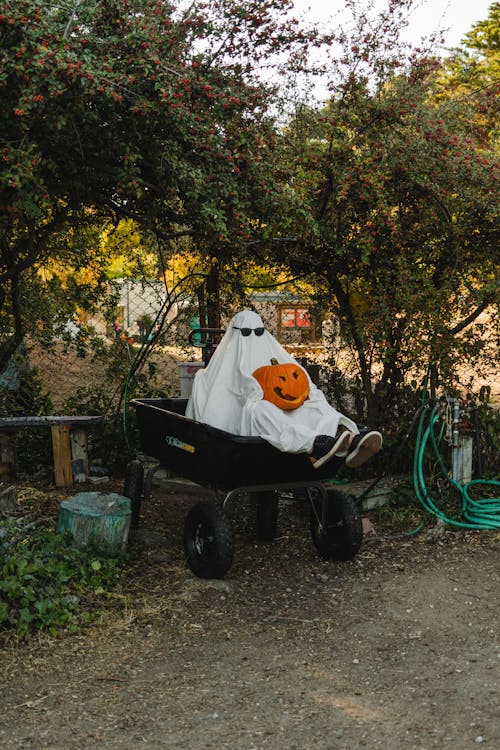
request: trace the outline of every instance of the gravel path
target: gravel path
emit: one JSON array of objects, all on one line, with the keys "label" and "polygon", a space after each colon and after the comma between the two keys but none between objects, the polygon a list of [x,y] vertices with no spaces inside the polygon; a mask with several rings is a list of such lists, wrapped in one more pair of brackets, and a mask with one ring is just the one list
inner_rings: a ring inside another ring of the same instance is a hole
[{"label": "gravel path", "polygon": [[281,509],[279,538],[271,544],[257,544],[253,533],[251,508],[235,517],[236,557],[226,580],[202,582],[186,569],[180,547],[181,520],[193,499],[169,497],[157,490],[134,542],[141,552],[132,578],[116,598],[118,609],[80,634],[6,650],[0,656],[0,746],[6,750],[140,749],[197,750],[332,750],[370,748],[425,750],[447,747],[459,750],[480,746],[500,748],[499,680],[500,676],[500,534],[496,532],[446,532],[366,542],[354,562],[329,563],[319,559],[310,539],[304,507],[293,504]]}]

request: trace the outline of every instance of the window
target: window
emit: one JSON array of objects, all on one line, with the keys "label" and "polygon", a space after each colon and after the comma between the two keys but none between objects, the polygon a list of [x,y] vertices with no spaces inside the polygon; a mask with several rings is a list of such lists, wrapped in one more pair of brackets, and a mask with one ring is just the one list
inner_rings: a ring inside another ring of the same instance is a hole
[{"label": "window", "polygon": [[312,324],[310,314],[308,309],[304,307],[287,307],[281,309],[281,327],[288,330],[293,329],[312,329]]},{"label": "window", "polygon": [[315,318],[314,313],[309,307],[303,303],[298,305],[284,304],[278,306],[278,339],[284,343],[306,343],[315,340],[316,332]]}]

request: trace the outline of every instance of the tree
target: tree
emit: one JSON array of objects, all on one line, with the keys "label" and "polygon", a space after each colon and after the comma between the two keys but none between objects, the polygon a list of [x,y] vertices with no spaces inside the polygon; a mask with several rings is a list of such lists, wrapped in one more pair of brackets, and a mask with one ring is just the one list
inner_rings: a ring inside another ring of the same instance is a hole
[{"label": "tree", "polygon": [[272,56],[293,54],[312,40],[285,15],[291,4],[280,0],[241,2],[230,0],[184,3],[142,0],[39,5],[35,0],[0,3],[0,89],[3,97],[0,115],[0,301],[1,327],[0,370],[23,337],[30,315],[36,319],[37,310],[30,310],[30,295],[23,291],[37,268],[53,255],[65,262],[67,249],[57,239],[81,228],[129,217],[151,228],[164,239],[191,235],[206,253],[229,257],[242,240],[257,230],[264,231],[277,199],[273,154],[275,130],[270,110],[274,91],[259,75],[259,67]]},{"label": "tree", "polygon": [[444,63],[439,93],[440,99],[474,98],[473,125],[476,139],[498,145],[499,134],[498,129],[498,103],[500,88],[500,2],[495,2],[490,6],[488,18],[477,23],[465,36],[460,46],[452,51]]},{"label": "tree", "polygon": [[158,278],[159,274],[158,263],[158,256],[153,239],[141,231],[137,223],[131,219],[123,219],[115,226],[111,224],[104,228],[101,234],[100,243],[103,254],[103,263],[107,278],[139,277],[147,279]]},{"label": "tree", "polygon": [[397,41],[402,21],[400,13],[408,10],[411,2],[394,2],[373,24],[364,14],[349,35],[340,30],[337,41],[343,47],[330,82],[331,98],[324,109],[304,108],[296,112],[285,135],[291,163],[297,165],[291,188],[294,199],[303,206],[296,222],[296,234],[302,240],[287,258],[294,272],[314,271],[342,324],[345,335],[354,349],[370,424],[378,425],[395,407],[398,387],[409,373],[422,373],[429,362],[439,365],[443,378],[452,377],[457,360],[476,357],[483,343],[477,331],[469,328],[483,310],[498,300],[498,164],[495,151],[474,124],[478,109],[474,96],[439,98],[441,63],[424,49],[404,53]]}]

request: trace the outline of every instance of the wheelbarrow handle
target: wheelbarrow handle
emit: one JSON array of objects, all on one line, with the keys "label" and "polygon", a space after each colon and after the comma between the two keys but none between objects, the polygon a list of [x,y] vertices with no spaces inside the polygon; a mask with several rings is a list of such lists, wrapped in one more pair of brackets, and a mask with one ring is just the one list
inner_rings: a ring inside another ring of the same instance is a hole
[{"label": "wheelbarrow handle", "polygon": [[[203,351],[203,359],[205,366],[208,364],[216,348],[218,342],[214,341],[214,337],[225,333],[225,330],[220,328],[197,328],[192,329],[188,337],[189,343],[202,349]],[[198,334],[205,340],[199,343],[193,341],[194,336]]]},{"label": "wheelbarrow handle", "polygon": [[[203,327],[205,328],[193,328],[190,332],[188,338],[189,343],[195,346],[202,348],[206,346],[208,342],[213,342],[211,334],[217,335],[221,335],[225,333],[225,329],[217,328]],[[198,334],[209,334],[204,337],[204,343],[200,343],[198,344],[193,341],[194,336]]]}]

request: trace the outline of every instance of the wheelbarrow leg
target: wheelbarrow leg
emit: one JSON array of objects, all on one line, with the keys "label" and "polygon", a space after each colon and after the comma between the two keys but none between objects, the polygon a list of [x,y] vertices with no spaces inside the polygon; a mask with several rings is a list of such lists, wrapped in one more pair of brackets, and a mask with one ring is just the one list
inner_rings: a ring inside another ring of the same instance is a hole
[{"label": "wheelbarrow leg", "polygon": [[141,505],[144,481],[144,469],[141,461],[137,460],[133,460],[128,463],[126,468],[123,495],[131,500],[131,527],[135,529],[139,527]]},{"label": "wheelbarrow leg", "polygon": [[[313,513],[316,515],[320,534],[324,533],[328,526],[328,507],[329,505],[327,489],[321,485],[318,485],[306,488],[307,497]],[[319,494],[319,504],[314,496],[315,492]]]},{"label": "wheelbarrow leg", "polygon": [[131,500],[131,528],[138,529],[140,522],[140,514],[143,499],[149,500],[151,496],[151,491],[154,474],[162,467],[159,463],[148,469],[145,474],[143,465],[141,461],[136,459],[131,461],[127,464],[125,476],[123,495]]},{"label": "wheelbarrow leg", "polygon": [[153,479],[156,472],[161,469],[161,464],[158,463],[148,469],[145,475],[143,496],[145,500],[151,499],[152,493],[152,489]]}]

